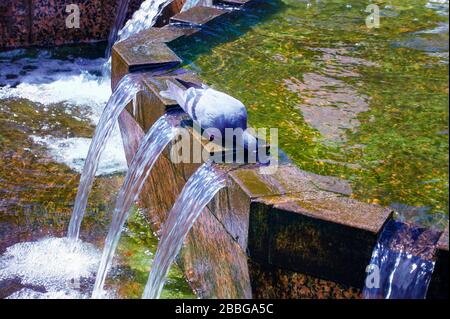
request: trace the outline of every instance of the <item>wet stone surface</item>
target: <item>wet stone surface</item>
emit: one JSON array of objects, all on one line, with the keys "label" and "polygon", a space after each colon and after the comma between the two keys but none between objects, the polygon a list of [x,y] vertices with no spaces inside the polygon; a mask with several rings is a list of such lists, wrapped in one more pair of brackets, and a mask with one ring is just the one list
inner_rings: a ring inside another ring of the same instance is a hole
[{"label": "wet stone surface", "polygon": [[365,275],[365,268],[368,263],[379,232],[391,212],[379,207],[372,207],[350,199],[339,197],[334,194],[323,192],[299,194],[260,198],[251,206],[249,226],[249,255],[260,262],[300,272],[357,287],[362,285]]},{"label": "wet stone surface", "polygon": [[191,25],[201,26],[218,17],[228,12],[227,10],[210,7],[197,6],[173,16],[171,19],[172,22],[182,23],[186,24]]},{"label": "wet stone surface", "polygon": [[144,70],[150,68],[156,68],[164,66],[173,66],[181,62],[177,55],[164,44],[160,43],[142,44],[138,45],[134,45],[127,50],[120,51],[121,47],[120,42],[116,48],[121,52],[122,56],[127,64],[130,72],[134,72],[140,70]]}]

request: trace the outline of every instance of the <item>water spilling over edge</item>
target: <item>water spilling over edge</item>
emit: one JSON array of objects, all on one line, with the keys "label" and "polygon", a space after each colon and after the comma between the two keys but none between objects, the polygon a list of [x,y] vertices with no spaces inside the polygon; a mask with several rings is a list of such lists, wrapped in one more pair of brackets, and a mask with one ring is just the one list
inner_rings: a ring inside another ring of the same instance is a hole
[{"label": "water spilling over edge", "polygon": [[425,299],[427,291],[435,265],[433,258],[436,243],[439,239],[441,233],[424,228],[406,224],[395,220],[391,220],[386,224],[374,249],[370,263],[367,269],[369,273],[366,278],[363,296],[366,299]]},{"label": "water spilling over edge", "polygon": [[143,295],[143,299],[155,299],[160,297],[169,269],[179,252],[186,237],[196,220],[207,205],[219,190],[226,186],[226,175],[220,171],[210,162],[206,162],[190,177],[170,212],[164,225],[161,237],[146,286]]},{"label": "water spilling over edge", "polygon": [[97,274],[96,281],[94,286],[93,297],[98,298],[103,295],[103,288],[108,270],[111,266],[112,260],[120,238],[122,231],[124,225],[129,216],[132,204],[136,201],[141,192],[143,186],[148,177],[153,166],[164,149],[176,135],[176,126],[178,126],[182,113],[174,112],[176,113],[163,114],[154,124],[143,139],[131,163],[123,185],[119,192],[110,227],[106,240],[102,257]]},{"label": "water spilling over edge", "polygon": [[68,237],[75,240],[79,237],[80,228],[87,204],[89,194],[92,188],[95,175],[99,162],[100,157],[104,149],[105,144],[111,135],[120,114],[128,104],[132,101],[134,97],[142,88],[142,84],[139,79],[139,75],[128,74],[122,78],[118,85],[116,90],[110,98],[102,114],[94,134],[81,176],[76,198],[75,205],[71,218],[68,231]]}]

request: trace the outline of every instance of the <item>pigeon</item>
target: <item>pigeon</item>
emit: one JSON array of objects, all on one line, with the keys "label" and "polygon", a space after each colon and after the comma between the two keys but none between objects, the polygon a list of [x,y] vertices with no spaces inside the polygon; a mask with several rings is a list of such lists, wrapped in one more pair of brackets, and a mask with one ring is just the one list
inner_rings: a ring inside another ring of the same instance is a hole
[{"label": "pigeon", "polygon": [[[224,138],[225,136],[225,128],[229,128],[234,129],[239,128],[243,130],[243,147],[249,149],[250,144],[257,143],[256,138],[247,132],[247,110],[243,103],[229,95],[211,88],[204,84],[200,85],[193,83],[184,81],[177,79],[180,83],[189,88],[183,89],[166,79],[167,90],[159,92],[162,97],[175,100],[179,105],[202,129],[215,128],[219,130]],[[213,139],[213,136],[209,138]]]}]

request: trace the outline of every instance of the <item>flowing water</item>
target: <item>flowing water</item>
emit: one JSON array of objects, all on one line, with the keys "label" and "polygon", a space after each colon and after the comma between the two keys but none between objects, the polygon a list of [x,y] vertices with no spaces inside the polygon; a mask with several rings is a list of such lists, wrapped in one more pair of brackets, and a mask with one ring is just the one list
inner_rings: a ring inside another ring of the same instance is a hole
[{"label": "flowing water", "polygon": [[122,41],[139,32],[143,30],[147,29],[151,27],[155,24],[157,18],[164,7],[173,0],[145,0],[141,5],[139,9],[134,13],[132,17],[118,33],[118,41]]},{"label": "flowing water", "polygon": [[222,172],[210,162],[206,162],[190,177],[170,212],[166,221],[163,226],[162,234],[146,286],[143,294],[143,298],[148,299],[155,299],[160,297],[169,269],[178,254],[187,235],[198,217],[205,207],[219,190],[226,186],[226,175]]},{"label": "flowing water", "polygon": [[69,226],[68,233],[68,237],[74,240],[78,239],[82,220],[86,209],[89,194],[91,190],[101,154],[104,149],[105,144],[114,129],[120,114],[124,109],[133,99],[138,92],[142,89],[142,85],[139,81],[137,76],[130,74],[121,79],[115,91],[110,98],[102,114],[93,137],[81,176],[73,213]]},{"label": "flowing water", "polygon": [[182,113],[177,112],[164,115],[159,119],[154,124],[143,139],[131,163],[123,185],[119,192],[110,227],[105,243],[103,254],[97,274],[93,294],[94,299],[103,296],[103,288],[108,270],[111,266],[112,260],[125,223],[129,216],[132,204],[137,200],[154,164],[162,152],[175,136]]},{"label": "flowing water", "polygon": [[433,271],[435,263],[432,259],[436,244],[441,233],[437,231],[428,230],[424,228],[413,226],[397,221],[391,221],[386,224],[374,249],[369,267],[368,277],[366,279],[363,295],[365,299],[425,299]]},{"label": "flowing water", "polygon": [[[103,73],[106,75],[110,74],[111,70],[111,50],[114,43],[125,40],[131,36],[154,25],[159,15],[166,5],[167,5],[174,0],[144,0],[139,8],[119,31],[118,28],[122,25],[123,21],[120,21],[118,16],[109,36],[108,45],[106,52],[106,60],[103,69]],[[127,0],[123,0],[120,4],[119,11],[120,19],[124,19],[127,13],[124,7]]]},{"label": "flowing water", "polygon": [[105,54],[108,60],[111,55],[112,46],[113,46],[117,39],[118,33],[119,31],[123,26],[124,25],[127,13],[130,0],[120,0],[117,10],[114,23],[108,37],[108,43]]}]

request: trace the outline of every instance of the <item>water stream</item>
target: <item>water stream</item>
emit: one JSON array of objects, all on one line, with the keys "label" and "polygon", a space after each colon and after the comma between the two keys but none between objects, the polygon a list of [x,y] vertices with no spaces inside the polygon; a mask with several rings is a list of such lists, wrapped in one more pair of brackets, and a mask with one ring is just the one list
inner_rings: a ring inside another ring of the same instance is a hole
[{"label": "water stream", "polygon": [[370,263],[363,293],[364,299],[424,299],[426,296],[429,283],[430,283],[435,263],[433,259],[434,250],[441,233],[439,232],[415,226],[392,220],[386,224],[374,249]]},{"label": "water stream", "polygon": [[118,33],[118,41],[122,41],[139,32],[143,30],[147,29],[151,27],[155,24],[157,18],[161,12],[164,7],[174,0],[145,0],[141,5],[139,9],[134,13],[132,17]]},{"label": "water stream", "polygon": [[210,162],[206,162],[191,176],[177,199],[164,224],[162,234],[148,280],[143,295],[143,299],[155,299],[160,297],[169,269],[178,254],[187,235],[198,217],[205,207],[219,190],[226,186],[226,175],[222,172]]},{"label": "water stream", "polygon": [[176,133],[176,128],[183,113],[174,113],[166,114],[159,118],[144,137],[131,163],[125,180],[119,192],[110,227],[105,243],[102,257],[97,275],[93,293],[93,298],[98,298],[102,296],[103,292],[103,288],[108,270],[111,266],[112,260],[125,223],[129,216],[132,204],[136,201],[141,191],[144,184],[148,177],[153,166],[161,153],[174,137]]},{"label": "water stream", "polygon": [[129,4],[130,0],[121,0],[118,7],[116,14],[115,20],[111,30],[109,34],[108,40],[108,44],[106,50],[105,55],[108,59],[111,55],[111,53],[112,47],[116,41],[119,30],[121,29],[125,22],[126,17]]},{"label": "water stream", "polygon": [[107,141],[116,125],[119,116],[126,106],[132,101],[134,97],[142,88],[141,84],[138,80],[138,76],[130,74],[123,77],[118,85],[116,90],[111,96],[102,114],[94,134],[81,176],[74,207],[73,213],[70,222],[68,232],[68,237],[74,240],[78,239],[82,220],[86,209],[89,194],[91,190],[101,154]]}]

